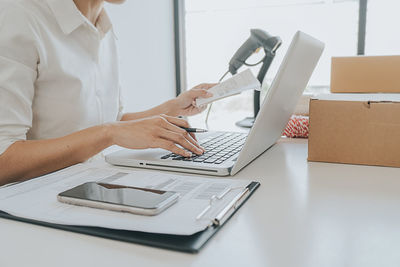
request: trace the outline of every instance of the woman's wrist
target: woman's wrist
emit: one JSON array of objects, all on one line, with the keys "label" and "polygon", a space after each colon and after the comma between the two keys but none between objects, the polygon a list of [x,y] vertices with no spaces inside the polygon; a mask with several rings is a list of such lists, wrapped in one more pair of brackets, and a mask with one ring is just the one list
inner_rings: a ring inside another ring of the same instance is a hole
[{"label": "woman's wrist", "polygon": [[177,106],[177,102],[176,99],[171,99],[153,108],[146,111],[133,113],[127,113],[122,116],[121,121],[129,121],[133,120],[142,119],[148,117],[159,115],[163,114],[171,116],[176,116],[174,117],[181,115]]},{"label": "woman's wrist", "polygon": [[113,123],[109,123],[101,125],[101,135],[103,139],[103,141],[106,147],[113,146],[111,145],[115,145],[115,133],[120,122],[117,122]]},{"label": "woman's wrist", "polygon": [[178,110],[179,110],[177,106],[177,102],[176,98],[174,99],[172,99],[165,102],[161,105],[158,107],[160,107],[160,111],[159,114],[167,114],[165,115],[176,117],[180,115]]}]

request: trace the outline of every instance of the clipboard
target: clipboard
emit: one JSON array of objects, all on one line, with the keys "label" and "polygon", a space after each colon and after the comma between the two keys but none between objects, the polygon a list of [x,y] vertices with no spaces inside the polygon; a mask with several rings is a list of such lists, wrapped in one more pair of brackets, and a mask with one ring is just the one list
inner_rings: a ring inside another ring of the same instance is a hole
[{"label": "clipboard", "polygon": [[0,218],[8,219],[62,230],[111,239],[115,240],[161,248],[189,253],[198,253],[204,246],[223,226],[239,209],[250,197],[261,184],[258,182],[252,182],[247,186],[246,194],[239,199],[225,215],[227,216],[220,221],[215,222],[204,230],[189,236],[180,235],[158,234],[135,231],[119,230],[98,227],[78,226],[74,226],[50,223],[14,216],[0,210]]}]

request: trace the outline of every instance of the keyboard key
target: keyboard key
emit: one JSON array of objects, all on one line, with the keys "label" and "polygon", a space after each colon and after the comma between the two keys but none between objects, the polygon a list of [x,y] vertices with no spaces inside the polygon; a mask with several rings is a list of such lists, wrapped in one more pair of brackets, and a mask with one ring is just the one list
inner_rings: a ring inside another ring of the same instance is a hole
[{"label": "keyboard key", "polygon": [[216,158],[210,158],[204,161],[206,163],[213,163],[218,159]]}]

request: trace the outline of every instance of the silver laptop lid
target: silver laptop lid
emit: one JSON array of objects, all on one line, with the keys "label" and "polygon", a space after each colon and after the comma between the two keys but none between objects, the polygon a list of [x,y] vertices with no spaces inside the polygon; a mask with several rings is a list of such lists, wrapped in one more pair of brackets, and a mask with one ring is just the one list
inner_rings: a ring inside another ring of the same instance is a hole
[{"label": "silver laptop lid", "polygon": [[318,40],[302,32],[298,31],[294,37],[264,100],[262,106],[254,124],[250,131],[245,144],[239,155],[236,163],[231,171],[232,176],[270,147],[280,138],[303,92],[306,87],[324,49],[324,44]]}]

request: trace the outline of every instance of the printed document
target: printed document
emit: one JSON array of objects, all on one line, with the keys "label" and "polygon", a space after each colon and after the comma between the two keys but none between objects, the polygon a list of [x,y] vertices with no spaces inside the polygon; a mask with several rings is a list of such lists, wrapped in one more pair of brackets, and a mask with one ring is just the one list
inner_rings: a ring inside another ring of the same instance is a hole
[{"label": "printed document", "polygon": [[199,106],[206,105],[214,101],[230,96],[241,93],[247,90],[260,90],[260,83],[252,73],[250,69],[249,69],[237,74],[223,82],[222,82],[211,88],[208,90],[214,95],[209,98],[200,98],[196,99],[196,105]]},{"label": "printed document", "polygon": [[[67,225],[94,226],[107,228],[167,234],[190,235],[203,230],[209,225],[212,219],[252,181],[233,179],[209,178],[187,176],[176,174],[167,174],[158,172],[122,170],[111,168],[99,168],[84,164],[79,164],[69,168],[41,177],[7,187],[0,188],[0,210],[15,216],[53,223]],[[154,216],[139,215],[78,206],[62,203],[57,200],[57,195],[64,191],[89,181],[93,181],[123,185],[179,192],[181,196],[177,203],[173,205],[158,215]],[[224,196],[220,199],[214,198],[211,208],[199,219],[195,218],[210,205],[210,199],[214,196]]]}]

